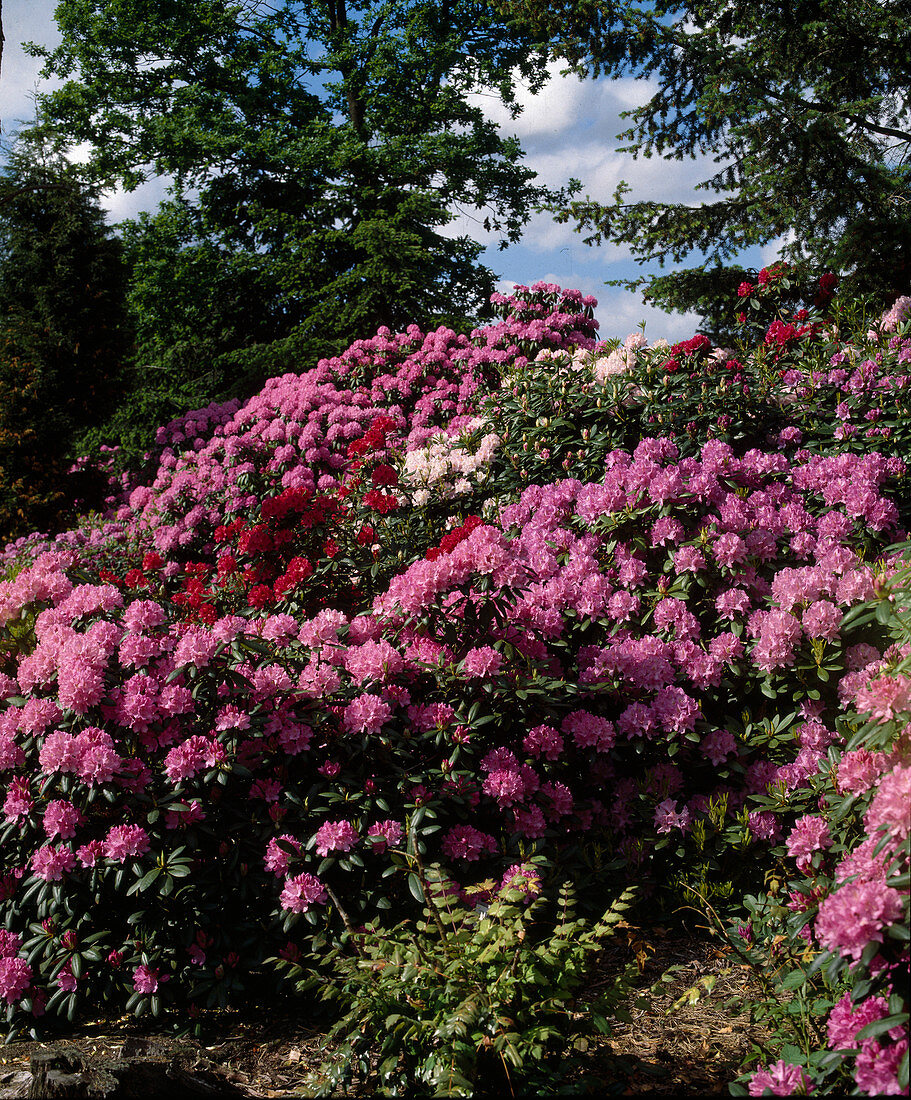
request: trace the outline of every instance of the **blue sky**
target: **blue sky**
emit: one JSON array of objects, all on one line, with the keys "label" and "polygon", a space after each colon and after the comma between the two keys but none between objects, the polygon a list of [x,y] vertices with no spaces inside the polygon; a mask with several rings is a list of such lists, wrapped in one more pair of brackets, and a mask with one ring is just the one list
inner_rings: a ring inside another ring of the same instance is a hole
[{"label": "blue sky", "polygon": [[[693,189],[696,183],[713,173],[712,161],[638,160],[617,152],[617,134],[625,127],[619,113],[645,101],[649,94],[648,81],[588,79],[560,75],[560,64],[554,64],[549,84],[535,96],[519,90],[523,113],[513,122],[494,96],[477,99],[487,115],[507,132],[517,134],[526,153],[525,163],[538,173],[539,181],[558,188],[574,176],[583,183],[583,194],[607,203],[621,178],[632,186],[631,198],[698,203],[711,196]],[[602,337],[624,337],[644,320],[650,341],[663,336],[672,341],[692,336],[699,321],[696,315],[667,314],[643,304],[639,296],[604,284],[606,280],[632,277],[651,270],[635,264],[627,248],[611,246],[588,247],[570,225],[559,225],[546,215],[533,216],[520,243],[501,251],[469,212],[450,226],[453,235],[464,233],[489,246],[481,259],[501,277],[500,289],[507,293],[512,285],[540,280],[576,288],[597,298]],[[0,117],[5,138],[34,116],[32,94],[48,88],[38,81],[38,62],[24,54],[19,43],[28,40],[51,46],[60,39],[52,16],[58,0],[7,0],[3,7],[5,40],[0,77]],[[133,192],[111,191],[104,199],[112,223],[135,215],[144,209],[154,209],[165,193],[165,181],[152,181]],[[778,250],[772,245],[743,254],[741,263],[756,266],[774,259]]]}]

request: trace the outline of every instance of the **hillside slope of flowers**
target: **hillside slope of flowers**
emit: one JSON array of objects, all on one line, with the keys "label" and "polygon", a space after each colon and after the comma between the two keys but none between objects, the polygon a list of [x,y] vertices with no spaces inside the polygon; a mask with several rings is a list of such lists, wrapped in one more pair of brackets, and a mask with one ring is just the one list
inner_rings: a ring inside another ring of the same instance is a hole
[{"label": "hillside slope of flowers", "polygon": [[[734,353],[699,336],[671,348],[636,335],[617,346],[597,343],[591,298],[540,283],[497,300],[502,320],[473,334],[381,332],[303,374],[274,378],[251,400],[198,410],[163,427],[145,468],[112,487],[111,510],[50,541],[36,534],[5,550],[9,578],[0,584],[0,757],[2,813],[0,991],[12,1033],[94,1010],[192,1014],[309,968],[359,926],[410,914],[420,894],[392,857],[407,851],[445,870],[447,889],[484,906],[502,881],[573,882],[602,897],[617,896],[631,880],[660,906],[695,898],[729,912],[745,897],[751,915],[735,936],[757,966],[775,965],[798,992],[823,981],[804,1046],[789,1044],[744,1080],[751,1094],[856,1089],[869,1095],[907,1091],[908,862],[911,682],[901,547],[909,517],[911,299],[903,299],[867,330],[813,312],[770,320],[759,346]],[[741,288],[740,306],[769,310],[781,269]],[[790,892],[763,893],[771,867]]]}]

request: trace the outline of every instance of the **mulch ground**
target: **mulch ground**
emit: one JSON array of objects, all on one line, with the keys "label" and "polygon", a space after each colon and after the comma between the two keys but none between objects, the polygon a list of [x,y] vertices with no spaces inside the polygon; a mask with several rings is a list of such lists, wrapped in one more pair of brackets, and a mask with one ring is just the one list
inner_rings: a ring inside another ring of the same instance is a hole
[{"label": "mulch ground", "polygon": [[[579,998],[581,1010],[634,957],[639,964],[639,991],[624,1004],[632,1022],[615,1022],[611,1036],[577,1039],[580,1069],[571,1070],[562,1089],[579,1094],[725,1096],[745,1057],[765,1037],[738,1008],[754,988],[755,976],[706,932],[622,927],[599,955],[586,990]],[[167,1063],[185,1084],[199,1084],[199,1094],[268,1098],[312,1095],[313,1074],[330,1053],[325,1042],[325,1020],[309,1024],[284,1001],[272,1011],[260,1007],[254,1012],[212,1012],[204,1015],[204,1038],[177,1037],[162,1030],[161,1019],[145,1025],[130,1018],[86,1024],[69,1034],[42,1041],[20,1041],[0,1048],[0,1099],[28,1096],[31,1055],[52,1046],[71,1048],[86,1062],[130,1056]],[[697,987],[701,992],[694,1004],[685,1002],[686,992]],[[713,989],[705,994],[706,978]]]}]

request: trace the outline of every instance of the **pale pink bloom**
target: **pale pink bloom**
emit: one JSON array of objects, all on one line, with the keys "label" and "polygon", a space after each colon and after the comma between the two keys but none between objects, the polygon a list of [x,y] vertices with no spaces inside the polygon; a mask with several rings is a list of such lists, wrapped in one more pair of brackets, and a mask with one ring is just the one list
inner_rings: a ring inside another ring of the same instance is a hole
[{"label": "pale pink bloom", "polygon": [[841,623],[843,616],[841,610],[828,600],[818,600],[810,605],[804,612],[801,619],[802,624],[809,637],[831,640],[838,636]]},{"label": "pale pink bloom", "polygon": [[836,787],[840,793],[860,794],[869,789],[887,766],[885,754],[861,748],[844,754],[838,765]]},{"label": "pale pink bloom", "polygon": [[911,680],[904,676],[880,676],[858,690],[855,697],[855,705],[858,711],[869,714],[873,717],[883,721],[894,719],[899,713],[911,710]]},{"label": "pale pink bloom", "polygon": [[894,841],[901,843],[906,842],[911,832],[911,766],[897,766],[880,782],[877,792],[864,818],[864,822],[868,832],[873,833],[882,828]]}]

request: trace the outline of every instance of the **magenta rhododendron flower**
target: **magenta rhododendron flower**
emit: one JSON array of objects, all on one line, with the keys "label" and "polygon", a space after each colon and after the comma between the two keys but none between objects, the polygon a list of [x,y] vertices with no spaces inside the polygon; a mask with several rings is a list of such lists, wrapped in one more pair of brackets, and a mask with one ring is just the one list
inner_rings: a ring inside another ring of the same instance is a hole
[{"label": "magenta rhododendron flower", "polygon": [[76,835],[76,827],[84,822],[84,818],[80,810],[71,803],[64,800],[52,800],[47,806],[43,815],[43,824],[46,835],[50,840],[59,835],[63,839],[68,839]]},{"label": "magenta rhododendron flower", "polygon": [[854,1069],[855,1082],[861,1091],[871,1096],[894,1095],[907,1095],[908,1089],[899,1083],[899,1067],[909,1048],[909,1038],[905,1037],[894,1043],[884,1043],[876,1039],[871,1039],[864,1041],[857,1056]]},{"label": "magenta rhododendron flower", "polygon": [[371,694],[364,694],[354,699],[345,709],[342,721],[343,728],[348,732],[372,734],[381,732],[383,725],[392,717],[392,707],[378,696]]},{"label": "magenta rhododendron flower", "polygon": [[11,932],[5,929],[0,929],[0,958],[6,958],[16,956],[21,948],[21,938],[17,933]]},{"label": "magenta rhododendron flower", "polygon": [[490,646],[471,648],[464,658],[462,664],[462,675],[471,678],[482,678],[495,675],[499,672],[503,664],[503,658],[501,654]]}]

